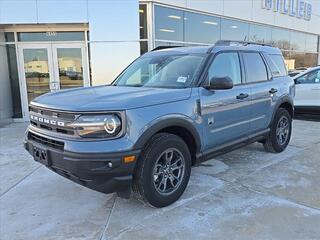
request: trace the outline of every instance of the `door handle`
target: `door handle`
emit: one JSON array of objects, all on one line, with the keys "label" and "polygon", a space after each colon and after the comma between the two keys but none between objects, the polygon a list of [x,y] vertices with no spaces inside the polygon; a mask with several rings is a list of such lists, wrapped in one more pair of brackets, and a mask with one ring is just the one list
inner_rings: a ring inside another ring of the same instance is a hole
[{"label": "door handle", "polygon": [[274,88],[271,88],[269,91],[269,93],[273,94],[277,92],[278,90]]},{"label": "door handle", "polygon": [[244,99],[248,97],[250,95],[243,93],[240,94],[235,98],[240,99]]}]

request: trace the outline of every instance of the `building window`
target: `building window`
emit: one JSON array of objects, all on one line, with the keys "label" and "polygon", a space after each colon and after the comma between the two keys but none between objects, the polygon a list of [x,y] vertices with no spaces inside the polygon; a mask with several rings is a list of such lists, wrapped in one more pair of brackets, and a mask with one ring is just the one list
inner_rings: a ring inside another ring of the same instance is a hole
[{"label": "building window", "polygon": [[306,34],[306,52],[310,52],[315,53],[319,51],[320,51],[320,49],[318,49],[318,36],[309,34]]},{"label": "building window", "polygon": [[225,19],[221,19],[221,39],[224,40],[229,40],[248,41],[249,39],[249,24],[247,23],[242,22],[233,20]]},{"label": "building window", "polygon": [[8,64],[9,75],[11,86],[11,91],[13,107],[13,118],[22,118],[22,109],[21,105],[20,88],[18,72],[17,58],[16,53],[16,48],[15,44],[8,44],[6,45]]},{"label": "building window", "polygon": [[302,67],[309,67],[316,66],[318,61],[318,53],[314,53],[296,52],[290,52],[290,57],[286,59],[286,62],[289,62],[289,64],[287,64],[288,69],[291,70]]},{"label": "building window", "polygon": [[271,28],[269,27],[264,26],[255,24],[250,24],[249,29],[249,41],[261,43],[271,44]]},{"label": "building window", "polygon": [[[318,44],[318,35],[308,34],[292,30],[269,26],[261,24],[247,23],[243,21],[232,20],[205,14],[159,6],[155,3],[154,19],[155,23],[155,37],[154,41],[155,47],[164,46],[184,46],[207,45],[213,44],[220,39],[224,40],[247,41],[270,44],[281,49],[286,65],[289,70],[299,67],[309,67],[317,65],[319,53]],[[141,50],[146,45],[141,44]]]},{"label": "building window", "polygon": [[147,10],[146,5],[140,5],[139,8],[139,17],[140,27],[139,25],[140,31],[140,39],[146,39],[148,38],[147,25]]},{"label": "building window", "polygon": [[272,28],[272,45],[279,48],[283,50],[290,50],[290,32],[291,31],[282,29],[276,28]]},{"label": "building window", "polygon": [[179,41],[183,41],[183,11],[164,7],[156,6],[155,9],[155,38],[157,39],[168,40]]},{"label": "building window", "polygon": [[148,37],[147,12],[147,6],[146,4],[143,4],[139,5],[139,21],[140,39],[140,53],[141,55],[147,52],[148,52]]},{"label": "building window", "polygon": [[148,52],[148,41],[140,41],[140,53],[141,55],[147,52]]},{"label": "building window", "polygon": [[12,32],[5,32],[4,36],[5,34],[5,42],[15,42],[14,35],[14,33]]},{"label": "building window", "polygon": [[290,37],[290,50],[293,51],[297,51],[304,52],[306,48],[306,34],[299,32],[292,31]]},{"label": "building window", "polygon": [[184,17],[184,41],[186,42],[197,43],[202,43],[213,44],[220,39],[220,18],[199,14],[189,12],[185,12]]},{"label": "building window", "polygon": [[18,33],[18,41],[24,42],[37,41],[85,41],[85,32],[80,31],[82,32],[24,32]]},{"label": "building window", "polygon": [[155,47],[166,46],[171,46],[171,47],[175,46],[179,47],[180,46],[188,46],[187,44],[183,43],[172,42],[166,41],[162,41],[158,40],[156,41],[155,42]]},{"label": "building window", "polygon": [[287,55],[286,60],[288,69],[291,70],[302,67],[309,67],[316,66],[318,63],[318,55],[319,55],[317,47],[318,43],[318,38],[316,35],[308,34],[292,31],[291,33],[291,37],[290,41],[291,51]]}]

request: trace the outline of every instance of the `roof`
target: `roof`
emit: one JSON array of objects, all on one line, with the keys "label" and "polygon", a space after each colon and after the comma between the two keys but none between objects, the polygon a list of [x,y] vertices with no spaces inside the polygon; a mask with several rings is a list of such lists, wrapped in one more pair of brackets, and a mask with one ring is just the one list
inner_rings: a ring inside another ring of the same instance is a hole
[{"label": "roof", "polygon": [[168,48],[155,49],[152,51],[146,53],[142,56],[149,56],[158,55],[162,53],[167,54],[206,54],[210,48],[210,46],[198,46],[186,47],[182,47],[176,46],[178,47],[173,47],[169,46]]},{"label": "roof", "polygon": [[168,53],[177,54],[195,54],[216,53],[222,51],[229,50],[233,50],[238,51],[243,50],[264,52],[270,54],[281,54],[280,48],[273,47],[269,45],[249,42],[237,41],[218,41],[217,43],[211,46],[192,46],[188,47],[170,46],[166,47],[164,46],[157,48],[152,51],[145,54],[144,56],[150,56],[161,53],[168,54]]},{"label": "roof", "polygon": [[257,51],[264,52],[268,54],[282,54],[280,50],[281,49],[279,49],[275,47],[258,45],[244,45],[246,46],[240,45],[236,45],[234,46],[214,46],[211,51],[213,53],[214,53],[226,50],[245,51]]}]

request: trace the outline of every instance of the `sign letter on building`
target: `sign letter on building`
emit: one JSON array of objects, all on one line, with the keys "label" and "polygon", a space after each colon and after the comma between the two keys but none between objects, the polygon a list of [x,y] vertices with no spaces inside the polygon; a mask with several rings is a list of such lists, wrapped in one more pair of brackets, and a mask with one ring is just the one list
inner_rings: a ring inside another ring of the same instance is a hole
[{"label": "sign letter on building", "polygon": [[267,10],[271,10],[271,9],[275,12],[279,12],[290,16],[295,17],[309,21],[311,19],[312,13],[312,4],[304,0],[262,0],[262,8]]}]

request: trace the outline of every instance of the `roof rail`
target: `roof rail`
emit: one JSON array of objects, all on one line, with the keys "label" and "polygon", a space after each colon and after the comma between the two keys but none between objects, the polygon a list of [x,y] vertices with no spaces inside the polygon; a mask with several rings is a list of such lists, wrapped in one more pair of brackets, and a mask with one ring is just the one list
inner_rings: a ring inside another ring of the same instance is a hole
[{"label": "roof rail", "polygon": [[268,46],[272,47],[272,45],[264,43],[260,43],[247,41],[241,41],[225,40],[218,40],[215,44],[215,46],[223,46],[240,45],[246,46],[249,45],[255,45],[264,46]]},{"label": "roof rail", "polygon": [[150,51],[155,51],[165,49],[175,48],[180,47],[184,47],[182,46],[159,46],[155,48]]}]

